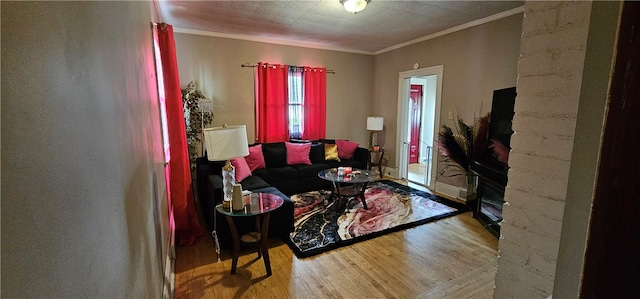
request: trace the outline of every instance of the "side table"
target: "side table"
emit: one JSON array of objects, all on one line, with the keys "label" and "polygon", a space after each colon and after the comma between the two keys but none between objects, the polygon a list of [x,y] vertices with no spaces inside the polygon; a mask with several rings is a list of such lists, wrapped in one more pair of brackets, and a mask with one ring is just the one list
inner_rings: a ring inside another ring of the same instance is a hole
[{"label": "side table", "polygon": [[370,148],[369,150],[370,158],[370,169],[377,166],[378,168],[379,173],[381,180],[383,176],[382,164],[384,155],[385,152],[384,149],[374,150]]},{"label": "side table", "polygon": [[[278,209],[284,203],[284,199],[277,195],[268,193],[253,193],[245,197],[245,204],[244,208],[240,210],[226,209],[220,204],[216,206],[216,211],[225,216],[228,222],[233,241],[231,275],[236,273],[237,264],[241,246],[241,240],[246,243],[252,243],[259,242],[259,250],[258,255],[263,258],[268,277],[272,275],[267,243],[268,235],[268,231],[271,211]],[[256,231],[240,236],[236,228],[234,218],[237,217],[256,217]]]}]

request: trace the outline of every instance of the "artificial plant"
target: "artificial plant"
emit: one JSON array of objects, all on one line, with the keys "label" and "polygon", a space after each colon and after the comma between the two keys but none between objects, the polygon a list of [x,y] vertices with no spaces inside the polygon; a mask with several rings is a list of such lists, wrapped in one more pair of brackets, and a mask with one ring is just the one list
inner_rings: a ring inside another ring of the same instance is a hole
[{"label": "artificial plant", "polygon": [[453,165],[462,169],[468,174],[470,170],[472,162],[488,154],[492,156],[505,167],[507,168],[509,149],[497,140],[488,138],[488,132],[490,117],[490,112],[484,116],[476,119],[473,127],[466,124],[459,118],[455,124],[455,131],[446,125],[443,125],[436,141],[441,154],[446,158],[454,163]]},{"label": "artificial plant", "polygon": [[187,140],[189,156],[191,162],[194,163],[195,159],[198,155],[198,147],[201,143],[202,132],[203,128],[212,123],[213,113],[211,107],[211,100],[200,90],[195,82],[191,81],[181,89]]}]

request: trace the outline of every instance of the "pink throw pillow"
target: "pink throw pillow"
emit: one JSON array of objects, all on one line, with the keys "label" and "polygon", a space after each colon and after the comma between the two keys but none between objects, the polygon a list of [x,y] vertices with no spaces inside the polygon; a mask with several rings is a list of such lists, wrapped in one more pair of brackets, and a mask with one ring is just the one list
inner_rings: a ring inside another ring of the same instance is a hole
[{"label": "pink throw pillow", "polygon": [[352,159],[355,151],[359,144],[355,142],[351,142],[346,140],[337,140],[334,142],[336,142],[338,149],[338,155],[340,159],[348,159],[346,160]]},{"label": "pink throw pillow", "polygon": [[261,145],[250,146],[249,149],[249,155],[243,158],[246,160],[251,172],[256,171],[254,170],[265,168],[266,166],[264,158],[262,151],[262,145],[260,144]]},{"label": "pink throw pillow", "polygon": [[251,171],[245,159],[243,158],[233,158],[235,159],[231,159],[231,163],[235,168],[235,176],[236,182],[240,182],[246,178],[252,175]]},{"label": "pink throw pillow", "polygon": [[311,147],[311,143],[295,143],[285,142],[287,158],[287,164],[292,165],[303,164],[308,165],[312,164],[310,160],[309,155]]}]

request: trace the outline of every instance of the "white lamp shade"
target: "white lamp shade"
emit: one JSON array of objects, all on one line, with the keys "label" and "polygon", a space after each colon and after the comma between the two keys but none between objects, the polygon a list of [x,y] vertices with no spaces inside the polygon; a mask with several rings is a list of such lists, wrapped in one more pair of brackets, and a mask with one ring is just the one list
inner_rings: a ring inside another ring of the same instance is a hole
[{"label": "white lamp shade", "polygon": [[207,158],[211,161],[219,161],[228,160],[249,155],[246,129],[246,125],[237,125],[239,126],[217,127],[204,129],[204,135],[207,151]]},{"label": "white lamp shade", "polygon": [[383,130],[384,117],[367,117],[367,130],[374,131],[379,131]]}]

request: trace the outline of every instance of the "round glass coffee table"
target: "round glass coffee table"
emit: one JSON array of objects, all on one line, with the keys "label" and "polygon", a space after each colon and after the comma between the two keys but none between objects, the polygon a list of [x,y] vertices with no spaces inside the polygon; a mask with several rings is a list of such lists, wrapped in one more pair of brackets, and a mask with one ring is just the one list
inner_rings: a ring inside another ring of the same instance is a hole
[{"label": "round glass coffee table", "polygon": [[340,210],[342,197],[347,196],[353,196],[360,199],[363,205],[364,209],[368,209],[365,198],[365,193],[368,183],[375,181],[377,177],[371,175],[370,171],[353,168],[350,174],[339,175],[337,167],[318,172],[318,176],[322,179],[333,182],[333,189],[330,198],[331,200],[335,194],[337,197],[337,209]]},{"label": "round glass coffee table", "polygon": [[[241,247],[241,241],[245,243],[255,243],[259,242],[259,257],[263,258],[265,266],[267,272],[267,276],[271,276],[272,274],[268,252],[267,241],[270,216],[271,211],[275,210],[283,205],[284,199],[277,195],[268,193],[252,193],[244,197],[245,203],[244,208],[239,210],[229,209],[225,209],[222,204],[216,205],[216,210],[221,214],[225,216],[228,222],[233,241],[232,258],[231,274],[235,274],[239,255]],[[238,217],[256,217],[256,231],[240,236],[236,228],[234,218]]]}]

